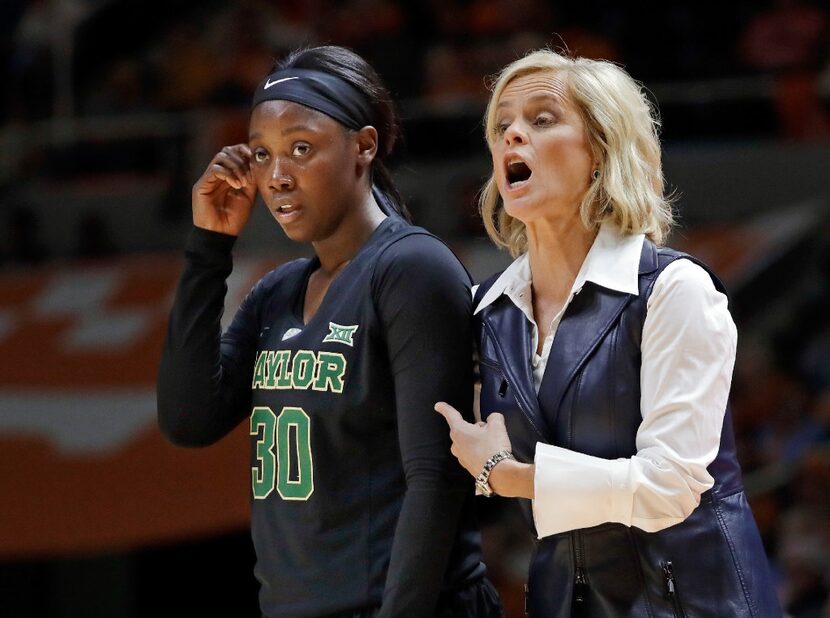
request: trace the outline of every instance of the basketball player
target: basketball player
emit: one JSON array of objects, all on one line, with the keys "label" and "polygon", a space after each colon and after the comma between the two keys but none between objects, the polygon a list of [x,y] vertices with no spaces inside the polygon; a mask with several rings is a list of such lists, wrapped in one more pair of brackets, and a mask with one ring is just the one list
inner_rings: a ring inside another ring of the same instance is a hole
[{"label": "basketball player", "polygon": [[[161,430],[176,445],[203,446],[214,443],[244,420],[250,427],[252,537],[256,550],[261,612],[268,617],[343,616],[497,616],[501,614],[497,593],[484,577],[478,537],[471,511],[472,481],[454,460],[442,419],[432,412],[433,401],[446,400],[470,417],[472,388],[469,276],[450,250],[434,236],[408,222],[406,211],[383,163],[395,145],[399,130],[390,97],[371,67],[355,53],[335,46],[295,51],[261,82],[254,96],[248,143],[227,147],[217,154],[193,188],[193,227],[186,246],[186,264],[171,314],[158,380],[158,407]],[[219,327],[234,241],[247,223],[258,192],[289,239],[312,244],[315,257],[288,262],[256,283],[224,335]]]}]

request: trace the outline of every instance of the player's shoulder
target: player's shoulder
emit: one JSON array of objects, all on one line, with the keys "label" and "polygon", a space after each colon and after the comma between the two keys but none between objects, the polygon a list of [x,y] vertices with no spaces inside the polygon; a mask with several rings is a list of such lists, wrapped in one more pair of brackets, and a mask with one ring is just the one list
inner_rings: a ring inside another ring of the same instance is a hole
[{"label": "player's shoulder", "polygon": [[373,292],[386,296],[392,295],[404,298],[422,298],[424,294],[463,298],[469,303],[470,275],[459,259],[443,241],[428,231],[413,224],[405,229],[401,229],[389,238],[373,262],[371,279]]},{"label": "player's shoulder", "polygon": [[400,222],[392,228],[383,240],[383,244],[378,252],[375,264],[375,271],[395,266],[418,266],[420,270],[430,271],[436,268],[440,269],[447,268],[463,268],[459,259],[444,241],[426,229],[416,225],[404,222]]},{"label": "player's shoulder", "polygon": [[311,261],[309,258],[298,258],[281,264],[261,277],[254,286],[252,291],[252,295],[261,297],[266,296],[270,296],[280,291],[287,291],[293,288],[294,284],[299,285],[304,278]]}]

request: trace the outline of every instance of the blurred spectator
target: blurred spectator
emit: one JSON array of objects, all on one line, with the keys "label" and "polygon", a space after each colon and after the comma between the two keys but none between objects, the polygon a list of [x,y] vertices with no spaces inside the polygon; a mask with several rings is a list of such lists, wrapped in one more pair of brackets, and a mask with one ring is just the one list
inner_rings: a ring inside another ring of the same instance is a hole
[{"label": "blurred spectator", "polygon": [[131,114],[153,110],[158,108],[158,102],[156,98],[158,86],[149,67],[141,59],[124,58],[116,62],[108,68],[102,80],[92,89],[83,105],[84,112],[90,114]]},{"label": "blurred spectator", "polygon": [[792,379],[778,368],[766,338],[763,334],[741,329],[739,333],[738,351],[734,373],[731,397],[739,460],[743,469],[749,471],[763,466],[770,461],[761,445],[766,427],[771,424],[793,389],[794,383]]},{"label": "blurred spectator", "polygon": [[[263,32],[265,37],[262,42],[273,52],[291,50],[299,46],[315,44],[317,33],[317,27],[325,8],[326,0],[244,0],[238,4],[246,8],[249,13],[258,15],[259,27]],[[249,24],[240,24],[240,30],[244,31]]]},{"label": "blurred spectator", "polygon": [[811,5],[801,0],[773,0],[769,7],[760,11],[751,18],[739,40],[740,50],[743,59],[749,67],[762,71],[778,71],[808,69],[817,70],[827,54],[829,18],[826,9]]},{"label": "blurred spectator", "polygon": [[499,590],[506,618],[526,616],[524,586],[527,576],[527,568],[532,556],[533,544],[526,532],[519,509],[502,498],[497,497],[495,501],[486,502],[482,499],[478,499],[482,533],[482,550],[484,561],[488,569],[488,576]]},{"label": "blurred spectator", "polygon": [[609,37],[580,25],[576,25],[560,30],[561,37],[570,53],[574,55],[595,59],[603,59],[616,62],[621,60],[616,42]]},{"label": "blurred spectator", "polygon": [[830,510],[826,499],[830,492],[830,451],[826,448],[810,452],[802,461],[793,484],[795,505],[782,516],[779,549],[779,561],[783,576],[782,602],[785,608],[793,618],[821,617],[823,608],[827,608],[828,596],[828,575],[830,571]]},{"label": "blurred spectator", "polygon": [[465,19],[469,32],[478,37],[488,37],[509,35],[518,32],[529,30],[543,31],[549,20],[550,8],[549,3],[538,0],[475,0],[467,6]]},{"label": "blurred spectator", "polygon": [[813,282],[801,301],[795,305],[793,324],[798,324],[801,337],[797,342],[800,353],[795,361],[798,370],[808,387],[815,392],[827,392],[830,388],[830,314],[826,311],[830,303],[830,230],[825,230],[824,241],[818,252]]},{"label": "blurred spectator", "polygon": [[12,36],[13,49],[8,60],[10,81],[7,88],[3,89],[9,99],[8,106],[12,117],[19,120],[27,120],[46,117],[52,112],[52,101],[54,80],[51,47],[51,9],[49,0],[31,0],[26,7]]},{"label": "blurred spectator", "polygon": [[407,9],[404,3],[390,0],[349,0],[341,3],[330,3],[324,19],[320,21],[319,40],[326,43],[334,42],[353,48],[372,60],[373,66],[389,86],[393,95],[400,96],[402,92],[413,96],[418,93],[420,78],[418,71],[422,42],[419,34],[413,34],[407,26]]},{"label": "blurred spectator", "polygon": [[310,25],[301,23],[293,24],[285,19],[278,3],[273,5],[255,0],[248,0],[230,5],[227,9],[213,16],[207,34],[207,42],[214,51],[216,59],[215,71],[219,74],[218,83],[209,96],[209,101],[212,105],[246,107],[250,104],[251,94],[273,64],[275,54],[279,56],[296,46],[309,42],[311,35]]},{"label": "blurred spectator", "polygon": [[156,65],[160,75],[160,97],[162,105],[167,109],[178,110],[190,109],[206,102],[211,94],[218,88],[223,76],[217,69],[218,63],[218,54],[207,45],[201,36],[201,30],[194,23],[178,23],[168,32],[162,46],[158,52]]},{"label": "blurred spectator", "polygon": [[756,445],[767,462],[795,462],[801,459],[812,446],[828,437],[825,429],[811,414],[811,401],[803,386],[795,381],[788,381],[783,400],[770,418],[765,422],[756,435]]},{"label": "blurred spectator", "polygon": [[483,179],[477,176],[463,176],[455,179],[453,188],[454,198],[453,202],[456,208],[456,222],[452,233],[463,238],[486,238],[486,232],[479,212],[478,201],[481,187],[484,183]]},{"label": "blurred spectator", "polygon": [[818,73],[828,58],[830,46],[830,16],[825,8],[811,5],[799,0],[773,0],[771,6],[757,13],[748,23],[739,40],[739,53],[747,66],[757,71],[768,72],[776,75],[775,101],[781,129],[784,136],[794,138],[813,138],[830,135],[830,120],[824,108],[819,89]]},{"label": "blurred spectator", "polygon": [[389,0],[347,0],[349,1],[331,5],[325,20],[320,25],[321,39],[325,41],[335,41],[339,44],[361,50],[369,49],[380,40],[394,39],[403,29],[403,14],[401,4]]},{"label": "blurred spectator", "polygon": [[8,262],[14,264],[35,265],[40,263],[49,257],[48,251],[40,239],[39,219],[35,210],[28,206],[22,205],[13,208],[9,214],[7,221],[7,245],[4,258]]},{"label": "blurred spectator", "polygon": [[474,61],[475,56],[466,49],[458,45],[446,44],[438,44],[427,51],[424,61],[425,84],[423,90],[423,97],[433,110],[450,110],[474,103],[483,104],[486,100],[486,92],[482,75]]},{"label": "blurred spectator", "polygon": [[810,392],[820,392],[830,388],[830,315],[827,310],[830,305],[830,228],[828,228],[813,250],[807,254],[808,266],[806,273],[807,280],[801,293],[791,299],[786,316],[779,328],[773,335],[773,340],[777,353],[782,359],[783,364],[791,368],[799,377]]},{"label": "blurred spectator", "polygon": [[0,78],[6,86],[3,95],[0,99],[0,123],[5,122],[8,118],[13,106],[18,106],[14,101],[16,88],[12,87],[13,83],[13,73],[16,42],[14,38],[20,19],[25,11],[27,3],[25,0],[6,0],[0,4]]},{"label": "blurred spectator", "polygon": [[75,253],[78,258],[95,259],[110,256],[116,252],[115,247],[106,218],[99,212],[86,212],[77,222],[77,243]]}]

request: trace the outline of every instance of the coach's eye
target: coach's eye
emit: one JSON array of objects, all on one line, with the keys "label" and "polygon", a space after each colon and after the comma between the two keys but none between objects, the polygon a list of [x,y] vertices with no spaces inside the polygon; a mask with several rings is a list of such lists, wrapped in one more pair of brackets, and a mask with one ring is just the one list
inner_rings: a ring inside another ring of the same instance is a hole
[{"label": "coach's eye", "polygon": [[533,122],[534,126],[542,127],[554,124],[555,119],[553,115],[549,113],[544,113],[536,116]]}]

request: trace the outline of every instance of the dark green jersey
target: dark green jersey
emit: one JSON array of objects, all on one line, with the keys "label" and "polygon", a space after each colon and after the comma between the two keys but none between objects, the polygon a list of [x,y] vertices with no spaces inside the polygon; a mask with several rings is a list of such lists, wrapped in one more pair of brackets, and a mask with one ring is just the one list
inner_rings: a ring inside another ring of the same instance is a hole
[{"label": "dark green jersey", "polygon": [[[195,230],[188,247],[188,262],[173,312],[159,382],[159,417],[169,436],[180,442],[203,444],[217,439],[246,417],[251,435],[252,534],[257,554],[256,576],[261,583],[260,606],[267,616],[317,616],[382,604],[382,615],[429,616],[441,593],[481,578],[483,571],[471,507],[472,480],[452,458],[445,421],[431,408],[443,399],[469,414],[472,390],[469,276],[451,252],[436,237],[395,217],[387,218],[335,279],[310,323],[303,324],[303,301],[309,276],[320,265],[315,258],[292,261],[267,274],[248,295],[219,345],[217,328],[232,242],[221,235]],[[203,328],[212,332],[211,337],[192,335]]]}]

